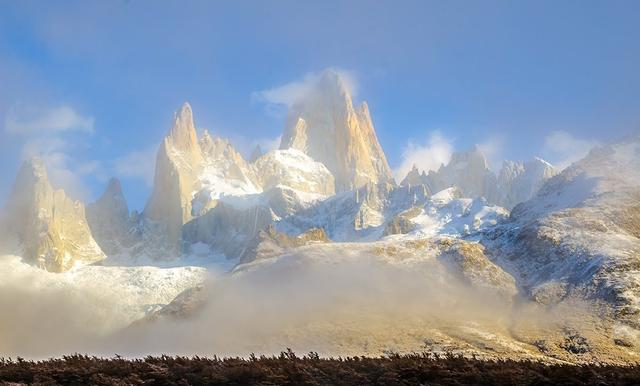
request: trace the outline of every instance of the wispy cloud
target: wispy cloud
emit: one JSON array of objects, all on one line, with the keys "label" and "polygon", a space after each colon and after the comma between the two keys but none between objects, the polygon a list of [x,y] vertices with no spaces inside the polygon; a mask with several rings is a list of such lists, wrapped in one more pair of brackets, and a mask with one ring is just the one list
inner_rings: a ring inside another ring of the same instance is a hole
[{"label": "wispy cloud", "polygon": [[319,72],[311,72],[306,74],[301,78],[282,85],[265,90],[252,92],[251,97],[252,101],[265,104],[265,108],[270,115],[283,115],[291,105],[305,98],[313,92],[322,76],[325,71],[332,71],[338,73],[343,83],[350,94],[355,97],[357,90],[357,83],[355,74],[353,72],[337,68],[329,68]]},{"label": "wispy cloud", "polygon": [[40,157],[46,165],[50,181],[54,187],[64,189],[72,198],[86,200],[91,197],[91,191],[85,181],[85,177],[90,176],[98,180],[104,180],[105,176],[102,172],[102,166],[99,161],[82,159],[72,155],[72,151],[80,146],[84,137],[77,134],[84,134],[90,136],[94,134],[94,118],[79,113],[71,106],[65,104],[55,107],[40,107],[21,105],[15,105],[8,109],[4,122],[4,132],[9,136],[15,137],[21,147],[21,156],[23,160],[36,156]]},{"label": "wispy cloud", "polygon": [[579,160],[585,156],[592,148],[600,144],[598,141],[590,139],[583,139],[577,138],[565,131],[554,131],[545,137],[542,153],[545,158],[551,162],[560,170],[565,168],[574,162]]},{"label": "wispy cloud", "polygon": [[490,166],[494,170],[501,167],[502,162],[504,158],[503,155],[503,150],[505,142],[504,138],[501,136],[490,136],[480,143],[477,146],[488,161]]},{"label": "wispy cloud", "polygon": [[394,175],[398,181],[402,180],[415,164],[420,171],[437,170],[441,164],[445,164],[449,162],[453,151],[453,140],[444,137],[438,130],[431,132],[426,143],[422,143],[411,140],[407,143],[402,155],[402,161],[399,167],[394,170]]},{"label": "wispy cloud", "polygon": [[84,180],[86,176],[91,175],[99,180],[104,180],[107,178],[103,175],[100,161],[84,161],[73,158],[68,152],[73,146],[67,140],[57,137],[29,138],[24,144],[22,150],[22,158],[26,159],[36,156],[40,157],[46,166],[50,182],[56,188],[61,188],[72,197],[75,199],[81,199],[85,201],[91,197],[91,191],[87,186]]},{"label": "wispy cloud", "polygon": [[4,123],[5,131],[11,134],[19,134],[23,135],[38,134],[69,131],[81,131],[93,133],[94,129],[94,119],[88,116],[84,116],[80,114],[70,106],[66,105],[56,107],[40,109],[31,107],[15,106],[8,110]]},{"label": "wispy cloud", "polygon": [[147,187],[152,187],[154,178],[156,153],[157,153],[157,146],[153,145],[141,150],[137,150],[129,153],[124,156],[117,158],[114,162],[114,170],[116,175],[123,177],[140,179],[145,183]]}]

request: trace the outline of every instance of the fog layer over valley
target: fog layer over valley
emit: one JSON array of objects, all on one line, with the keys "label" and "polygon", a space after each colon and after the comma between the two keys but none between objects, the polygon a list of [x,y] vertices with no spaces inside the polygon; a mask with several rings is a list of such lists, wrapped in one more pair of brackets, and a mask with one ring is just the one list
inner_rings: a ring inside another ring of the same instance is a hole
[{"label": "fog layer over valley", "polygon": [[436,170],[422,170],[415,166],[396,181],[378,140],[367,103],[354,103],[345,75],[328,69],[291,105],[279,149],[262,152],[258,147],[247,161],[229,141],[205,131],[198,137],[192,107],[185,102],[158,148],[153,191],[143,212],[131,212],[117,179],[112,179],[100,198],[91,204],[75,201],[50,183],[45,162],[37,158],[24,161],[0,222],[0,355],[40,358],[78,352],[101,355],[143,356],[150,354],[213,355],[271,354],[290,348],[300,353],[312,351],[325,355],[376,355],[422,351],[571,362],[599,361],[622,362],[637,361],[640,305],[640,228],[639,192],[640,138],[636,137],[594,148],[586,157],[561,170],[541,159],[506,161],[498,172],[491,169],[481,146],[455,153]]},{"label": "fog layer over valley", "polygon": [[312,249],[289,254],[227,275],[210,276],[189,305],[176,314],[154,318],[143,316],[170,302],[182,289],[203,284],[205,276],[202,270],[177,268],[129,268],[85,267],[62,274],[47,273],[19,262],[15,257],[3,257],[1,306],[8,311],[0,316],[0,327],[3,332],[0,349],[3,355],[43,358],[77,352],[108,356],[115,354],[136,357],[152,354],[208,355],[248,355],[252,353],[276,354],[288,347],[301,354],[312,350],[324,355],[378,355],[394,352],[404,353],[424,350],[484,355],[490,357],[503,355],[543,359],[530,337],[562,340],[562,326],[584,331],[586,322],[577,317],[590,314],[586,304],[574,304],[570,307],[545,307],[498,291],[471,285],[435,256],[417,259],[407,256],[376,256],[354,247],[327,251]]}]

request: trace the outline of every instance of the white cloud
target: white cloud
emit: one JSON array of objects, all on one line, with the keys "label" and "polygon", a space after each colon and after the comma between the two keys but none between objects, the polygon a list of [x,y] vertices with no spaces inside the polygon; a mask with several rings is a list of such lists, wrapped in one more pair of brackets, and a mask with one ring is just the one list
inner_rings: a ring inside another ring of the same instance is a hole
[{"label": "white cloud", "polygon": [[415,164],[420,171],[437,170],[441,164],[445,164],[449,162],[453,151],[452,139],[444,138],[440,132],[436,130],[431,132],[427,144],[420,144],[413,141],[409,141],[404,149],[400,166],[393,171],[397,181],[402,180]]},{"label": "white cloud", "polygon": [[63,188],[67,194],[75,199],[88,200],[91,196],[91,191],[84,181],[88,176],[101,180],[105,179],[100,162],[93,160],[87,160],[72,156],[71,150],[83,145],[83,137],[78,134],[93,135],[94,131],[94,118],[82,116],[72,107],[68,105],[63,105],[56,107],[38,107],[19,105],[15,105],[7,111],[4,122],[4,132],[18,139],[21,149],[22,160],[36,156],[40,157],[46,166],[50,182],[56,188]]},{"label": "white cloud", "polygon": [[51,108],[39,109],[28,107],[19,107],[15,106],[9,110],[5,118],[4,126],[7,133],[15,134],[28,135],[40,133],[51,133],[69,131],[81,131],[93,133],[94,129],[94,118],[83,116],[78,113],[71,107],[67,105]]},{"label": "white cloud", "polygon": [[501,167],[501,163],[504,158],[502,154],[505,142],[503,137],[494,136],[488,138],[481,143],[477,144],[478,147],[482,153],[488,161],[491,168],[493,169]]},{"label": "white cloud", "polygon": [[82,177],[91,173],[98,173],[99,163],[96,161],[90,161],[86,163],[81,163],[74,159],[66,152],[70,146],[68,142],[60,138],[55,137],[46,138],[35,138],[27,140],[24,144],[22,150],[22,156],[24,160],[36,156],[41,157],[46,167],[50,182],[56,188],[62,188],[71,198],[86,200],[90,197],[90,190],[86,185]]},{"label": "white cloud", "polygon": [[565,131],[554,131],[545,137],[542,153],[545,158],[551,162],[560,170],[565,168],[574,162],[584,158],[591,149],[599,144],[597,140],[581,139],[577,138]]},{"label": "white cloud", "polygon": [[346,88],[352,96],[355,96],[357,89],[357,83],[354,73],[346,70],[334,68],[329,68],[319,72],[313,72],[305,74],[302,79],[296,80],[289,83],[271,88],[266,90],[253,92],[251,96],[253,101],[264,103],[267,112],[273,115],[281,115],[286,112],[287,108],[311,94],[321,78],[326,71],[332,71],[338,74]]},{"label": "white cloud", "polygon": [[155,172],[155,163],[157,150],[157,146],[153,145],[145,149],[134,151],[122,157],[117,158],[114,163],[115,174],[122,177],[135,178],[143,180],[147,187],[153,187],[154,174]]}]

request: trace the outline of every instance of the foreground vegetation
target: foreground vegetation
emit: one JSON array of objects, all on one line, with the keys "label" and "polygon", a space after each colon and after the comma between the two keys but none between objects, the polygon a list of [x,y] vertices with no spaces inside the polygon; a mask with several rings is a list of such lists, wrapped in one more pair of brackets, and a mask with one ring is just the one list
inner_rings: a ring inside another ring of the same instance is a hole
[{"label": "foreground vegetation", "polygon": [[494,385],[507,384],[530,385],[636,385],[640,383],[640,366],[623,367],[611,365],[552,365],[529,361],[488,361],[451,356],[441,357],[426,354],[396,355],[380,358],[355,357],[325,359],[313,353],[300,357],[289,351],[273,357],[228,358],[176,357],[164,356],[130,360],[119,357],[107,359],[77,355],[37,362],[22,360],[0,359],[0,384],[131,385],[213,384],[226,385],[406,385],[426,384],[431,385]]}]

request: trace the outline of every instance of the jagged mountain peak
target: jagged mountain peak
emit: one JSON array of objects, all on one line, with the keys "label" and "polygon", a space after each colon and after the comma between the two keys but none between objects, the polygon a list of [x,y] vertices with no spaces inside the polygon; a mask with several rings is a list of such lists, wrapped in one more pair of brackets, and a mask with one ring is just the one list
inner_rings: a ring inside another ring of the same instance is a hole
[{"label": "jagged mountain peak", "polygon": [[327,70],[321,75],[319,80],[304,97],[292,105],[288,115],[285,129],[281,141],[280,149],[284,150],[292,148],[302,151],[315,160],[324,164],[335,177],[337,191],[345,191],[357,188],[369,182],[377,183],[392,180],[391,173],[384,153],[378,141],[366,102],[355,108],[346,82],[336,70]]},{"label": "jagged mountain peak", "polygon": [[483,169],[490,170],[488,161],[486,157],[478,145],[474,145],[472,148],[466,151],[456,152],[453,153],[450,161],[447,166],[452,166],[456,168],[467,167],[479,167]]},{"label": "jagged mountain peak", "polygon": [[484,197],[488,202],[495,203],[497,199],[497,179],[495,174],[490,170],[488,162],[486,158],[477,145],[467,151],[459,152],[455,152],[447,165],[441,165],[438,171],[430,171],[425,179],[427,185],[434,193],[453,186],[459,187],[464,193],[465,197],[475,198]]},{"label": "jagged mountain peak", "polygon": [[128,206],[122,190],[120,182],[117,178],[113,177],[110,180],[103,194],[94,202],[88,205],[86,209],[86,217],[93,236],[96,241],[102,250],[109,255],[116,254],[122,252],[124,248],[132,246],[137,240],[135,235],[130,231],[134,226],[130,218]]},{"label": "jagged mountain peak", "polygon": [[198,143],[197,132],[196,132],[192,109],[189,103],[185,102],[179,111],[174,114],[173,123],[166,138],[169,143],[173,145],[174,148],[184,151],[192,151],[197,147]]},{"label": "jagged mountain peak", "polygon": [[109,181],[106,189],[103,195],[105,196],[110,195],[108,196],[122,195],[122,189],[120,181],[117,177],[111,177]]},{"label": "jagged mountain peak", "polygon": [[119,179],[115,177],[111,177],[109,181],[105,190],[101,196],[92,204],[89,206],[99,203],[105,205],[110,208],[118,207],[119,211],[123,206],[128,216],[128,211],[126,202]]},{"label": "jagged mountain peak", "polygon": [[340,72],[334,69],[327,69],[322,72],[318,84],[318,89],[325,93],[325,95],[334,97],[339,96],[343,97],[347,100],[351,101],[351,95],[349,86],[346,80]]},{"label": "jagged mountain peak", "polygon": [[426,178],[426,174],[424,171],[421,173],[418,168],[416,164],[413,164],[412,168],[407,174],[400,184],[402,186],[413,186],[427,183]]},{"label": "jagged mountain peak", "polygon": [[23,248],[24,258],[47,270],[59,272],[67,270],[79,262],[94,262],[105,258],[104,254],[94,240],[88,227],[83,204],[68,197],[63,189],[54,190],[48,180],[46,167],[40,158],[35,157],[23,162],[7,205],[7,223],[11,225],[11,233],[16,236]]}]

